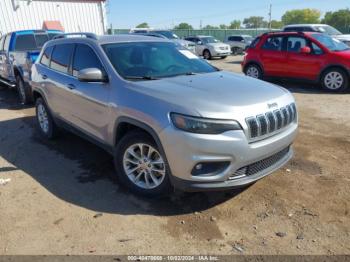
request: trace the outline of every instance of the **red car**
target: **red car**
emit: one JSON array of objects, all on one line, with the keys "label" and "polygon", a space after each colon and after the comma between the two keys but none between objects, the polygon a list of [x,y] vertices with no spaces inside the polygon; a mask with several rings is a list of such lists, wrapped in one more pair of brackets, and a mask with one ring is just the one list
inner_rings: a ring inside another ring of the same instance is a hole
[{"label": "red car", "polygon": [[350,71],[350,47],[340,41],[322,33],[308,32],[276,32],[274,33],[266,33],[255,39],[247,51],[242,64],[243,72],[248,76],[261,79],[269,77],[276,77],[280,78],[305,80],[320,83],[324,89],[336,92],[343,91],[349,87]]}]

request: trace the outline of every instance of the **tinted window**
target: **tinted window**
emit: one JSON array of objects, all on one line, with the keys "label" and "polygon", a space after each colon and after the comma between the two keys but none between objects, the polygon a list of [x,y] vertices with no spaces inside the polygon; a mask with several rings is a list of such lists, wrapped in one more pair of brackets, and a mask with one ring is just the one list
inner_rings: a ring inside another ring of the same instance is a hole
[{"label": "tinted window", "polygon": [[299,37],[289,37],[288,40],[287,46],[287,50],[288,52],[292,52],[299,53],[301,49],[302,48],[307,46],[307,42],[305,38]]},{"label": "tinted window", "polygon": [[5,51],[9,51],[10,42],[11,38],[11,34],[10,34],[6,36],[4,43],[4,49]]},{"label": "tinted window", "polygon": [[47,48],[46,48],[41,59],[41,64],[46,65],[44,66],[49,66],[50,64],[51,53],[52,53],[53,48],[52,46]]},{"label": "tinted window", "polygon": [[65,73],[67,73],[70,62],[71,57],[74,46],[73,44],[63,44],[61,45],[56,45],[53,51],[50,67],[55,70]]},{"label": "tinted window", "polygon": [[15,51],[20,51],[35,50],[37,49],[36,42],[33,34],[30,34],[26,35],[19,35],[16,37],[15,46]]},{"label": "tinted window", "polygon": [[73,62],[73,76],[77,76],[79,71],[84,69],[91,68],[97,68],[104,72],[103,66],[102,65],[99,59],[95,53],[90,47],[86,45],[78,44],[76,48],[76,49]]},{"label": "tinted window", "polygon": [[36,36],[35,34],[36,46],[39,48],[43,47],[43,46],[49,39],[48,35],[46,34],[37,34]]},{"label": "tinted window", "polygon": [[231,38],[233,39],[230,41],[235,41],[239,42],[243,40],[243,38],[241,37],[236,36]]},{"label": "tinted window", "polygon": [[274,37],[269,37],[264,44],[262,48],[266,50],[279,51],[283,50],[282,49],[282,46],[283,38],[279,36],[272,36]]}]

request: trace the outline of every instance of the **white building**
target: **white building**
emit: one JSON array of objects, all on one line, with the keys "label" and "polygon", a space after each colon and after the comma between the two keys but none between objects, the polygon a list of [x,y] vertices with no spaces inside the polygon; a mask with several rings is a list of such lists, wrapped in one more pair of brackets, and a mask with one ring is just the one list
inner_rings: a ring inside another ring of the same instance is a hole
[{"label": "white building", "polygon": [[44,22],[51,21],[59,21],[66,32],[92,32],[98,34],[102,34],[106,32],[107,25],[105,0],[21,0],[0,0],[0,33],[4,34],[11,31],[37,29],[42,29]]}]

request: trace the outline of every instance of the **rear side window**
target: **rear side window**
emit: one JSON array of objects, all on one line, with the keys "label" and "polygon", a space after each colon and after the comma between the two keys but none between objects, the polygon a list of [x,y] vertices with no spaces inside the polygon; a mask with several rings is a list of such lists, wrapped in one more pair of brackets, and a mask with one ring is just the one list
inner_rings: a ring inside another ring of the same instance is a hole
[{"label": "rear side window", "polygon": [[19,35],[16,37],[15,46],[15,51],[23,51],[32,50],[36,50],[37,48],[36,42],[33,34],[28,34],[26,35]]},{"label": "rear side window", "polygon": [[64,73],[68,73],[68,69],[70,62],[72,53],[74,48],[74,44],[62,44],[60,45],[56,45],[53,51],[51,59],[50,67],[55,70]]},{"label": "rear side window", "polygon": [[269,37],[264,44],[262,48],[266,50],[275,51],[281,51],[282,49],[282,47],[283,37],[279,36],[272,36],[274,37]]},{"label": "rear side window", "polygon": [[35,37],[36,42],[36,46],[39,48],[42,48],[45,43],[49,40],[49,38],[47,34],[36,34]]},{"label": "rear side window", "polygon": [[243,38],[242,37],[232,36],[232,38],[231,36],[229,40],[231,41],[235,41],[239,42],[243,40]]},{"label": "rear side window", "polygon": [[95,68],[100,69],[104,74],[104,69],[99,59],[94,51],[88,46],[83,44],[79,44],[76,46],[76,50],[74,55],[73,64],[73,76],[77,77],[79,71],[84,69],[91,68]]},{"label": "rear side window", "polygon": [[53,48],[51,45],[50,47],[46,48],[42,56],[40,63],[44,65],[49,67],[50,63],[50,60]]}]

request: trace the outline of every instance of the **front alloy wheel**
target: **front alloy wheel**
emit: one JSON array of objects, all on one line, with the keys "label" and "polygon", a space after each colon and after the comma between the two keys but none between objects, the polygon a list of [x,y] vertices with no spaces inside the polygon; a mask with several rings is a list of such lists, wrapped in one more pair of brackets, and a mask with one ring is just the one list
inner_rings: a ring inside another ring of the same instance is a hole
[{"label": "front alloy wheel", "polygon": [[342,91],[346,89],[348,85],[348,78],[347,76],[342,70],[338,69],[331,69],[324,73],[322,80],[322,84],[324,89],[334,92],[338,92]]},{"label": "front alloy wheel", "polygon": [[246,75],[253,78],[260,79],[262,78],[262,74],[261,70],[257,65],[253,64],[247,67],[245,71]]},{"label": "front alloy wheel", "polygon": [[163,181],[165,177],[166,172],[165,163],[162,157],[158,151],[152,146],[144,143],[138,144],[133,144],[125,151],[123,159],[123,165],[124,171],[127,175],[131,182],[137,186],[143,189],[153,189],[159,186]]},{"label": "front alloy wheel", "polygon": [[150,197],[163,195],[169,192],[171,186],[169,177],[170,173],[165,158],[159,150],[157,145],[154,141],[148,134],[141,131],[132,131],[123,137],[118,144],[115,155],[115,165],[120,182],[127,186],[132,191],[137,194]]},{"label": "front alloy wheel", "polygon": [[209,50],[204,50],[203,55],[204,59],[209,60],[212,58],[211,54]]}]

